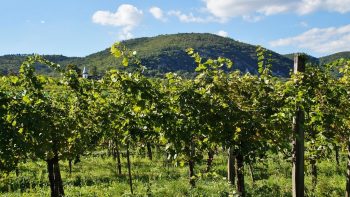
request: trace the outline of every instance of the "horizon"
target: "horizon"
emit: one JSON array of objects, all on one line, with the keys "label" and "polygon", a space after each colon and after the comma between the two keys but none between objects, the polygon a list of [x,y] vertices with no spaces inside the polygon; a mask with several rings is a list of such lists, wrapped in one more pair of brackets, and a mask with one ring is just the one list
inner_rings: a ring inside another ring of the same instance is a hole
[{"label": "horizon", "polygon": [[87,1],[77,0],[73,2],[68,0],[45,2],[38,0],[25,1],[21,0],[5,0],[0,10],[2,33],[0,40],[0,56],[11,54],[26,54],[63,55],[69,57],[84,57],[103,50],[111,46],[114,42],[128,39],[180,33],[210,33],[230,38],[237,41],[253,45],[260,45],[279,54],[288,54],[298,52],[302,52],[318,58],[340,52],[350,51],[350,22],[346,19],[350,18],[350,0],[337,1],[325,0],[314,1],[310,0],[285,1],[281,0],[272,1],[264,0],[255,0],[247,2],[240,0],[197,0],[189,2],[182,0],[175,2],[164,2],[160,0],[143,1],[129,0],[91,0]]}]

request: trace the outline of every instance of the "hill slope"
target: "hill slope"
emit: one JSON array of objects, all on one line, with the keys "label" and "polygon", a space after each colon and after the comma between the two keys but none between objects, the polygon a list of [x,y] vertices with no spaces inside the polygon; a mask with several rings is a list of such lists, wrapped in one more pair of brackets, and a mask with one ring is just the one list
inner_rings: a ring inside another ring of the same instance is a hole
[{"label": "hill slope", "polygon": [[322,64],[326,64],[341,58],[350,59],[350,51],[346,51],[348,52],[341,52],[326,56],[320,58],[320,63]]},{"label": "hill slope", "polygon": [[[230,39],[211,34],[206,34],[190,33],[188,34],[162,35],[154,37],[133,39],[122,42],[130,49],[137,51],[137,55],[148,69],[148,73],[153,76],[157,75],[161,75],[167,72],[178,72],[192,75],[196,66],[192,58],[187,55],[185,51],[188,48],[194,48],[194,50],[199,52],[202,57],[207,58],[216,58],[220,56],[230,58],[234,63],[234,69],[238,69],[255,73],[257,70],[256,46],[247,44]],[[113,67],[120,67],[120,62],[110,55],[110,51],[109,48],[102,51],[90,55],[84,58],[64,61],[63,63],[72,63],[78,65],[79,67],[86,66],[90,69],[95,65],[100,73]],[[275,60],[273,64],[273,72],[278,75],[287,76],[292,66],[292,62],[291,60],[272,51],[269,51]]]},{"label": "hill slope", "polygon": [[[314,64],[315,64],[319,65],[320,63],[320,59],[306,54],[307,60],[307,62]],[[289,54],[283,55],[289,59],[294,61],[294,55],[296,54],[293,53]]]},{"label": "hill slope", "polygon": [[[234,63],[233,69],[238,69],[244,72],[248,71],[252,73],[256,73],[257,67],[256,46],[236,41],[232,39],[206,33],[180,33],[182,34],[162,35],[154,37],[132,39],[123,42],[129,49],[137,51],[137,55],[148,69],[148,74],[154,76],[161,75],[167,72],[178,72],[187,75],[193,75],[196,66],[192,58],[187,55],[185,51],[188,48],[194,48],[194,50],[199,52],[202,57],[207,58],[216,58],[220,56],[230,58]],[[109,48],[102,51],[83,57],[67,57],[60,55],[49,55],[44,57],[63,66],[70,64],[74,64],[81,68],[85,66],[90,70],[102,74],[107,70],[114,68],[118,68],[125,69],[120,65],[120,61],[114,58],[110,53]],[[293,64],[292,55],[281,55],[272,51],[267,51],[272,54],[273,61],[273,65],[272,69],[274,74],[281,76],[288,76]],[[0,57],[0,74],[17,73],[20,63],[25,60],[26,55],[6,55]],[[52,74],[50,69],[37,64],[38,72]],[[322,61],[330,60],[330,59],[345,55],[350,55],[350,52],[335,56],[325,57]],[[316,58],[313,58],[314,61],[320,61]]]},{"label": "hill slope", "polygon": [[[255,73],[257,68],[256,46],[251,45],[236,41],[230,38],[226,38],[211,34],[185,33],[184,34],[162,35],[154,37],[133,39],[122,42],[132,50],[136,50],[138,55],[142,62],[148,69],[148,74],[155,76],[163,74],[167,72],[177,72],[184,73],[188,75],[193,75],[196,66],[192,58],[187,55],[185,51],[188,48],[193,48],[200,53],[203,58],[216,58],[220,56],[230,58],[234,63],[234,69],[238,69]],[[45,56],[45,58],[65,66],[69,64],[74,64],[81,68],[85,65],[89,70],[94,69],[99,73],[103,73],[108,69],[117,67],[122,68],[119,61],[114,58],[110,53],[109,48],[102,51],[81,58],[73,57],[67,57],[59,55]],[[25,59],[26,55],[7,55],[0,57],[0,73],[5,74],[18,72],[19,65]],[[269,50],[275,60],[273,64],[273,72],[278,75],[287,76],[292,65],[292,61],[289,59]],[[42,66],[38,65],[38,69],[40,73],[50,73],[50,70]]]},{"label": "hill slope", "polygon": [[[350,51],[346,51],[344,52],[340,52],[325,56],[318,58],[308,55],[307,54],[308,62],[315,64],[323,65],[326,64],[330,63],[334,61],[342,58],[346,59],[350,59]],[[294,56],[294,53],[290,54],[285,54],[284,56],[292,60],[293,60]]]},{"label": "hill slope", "polygon": [[[1,75],[13,74],[18,73],[19,68],[23,61],[25,61],[26,57],[31,55],[29,54],[15,54],[11,55],[8,55],[0,56],[0,75],[3,74]],[[63,63],[63,65],[67,65],[64,63],[67,62],[68,63],[81,58],[73,57],[68,57],[61,55],[43,55],[44,58],[56,63]],[[39,65],[36,65],[37,72],[43,74],[49,74],[53,71],[52,70],[46,66],[41,65],[37,64]]]}]

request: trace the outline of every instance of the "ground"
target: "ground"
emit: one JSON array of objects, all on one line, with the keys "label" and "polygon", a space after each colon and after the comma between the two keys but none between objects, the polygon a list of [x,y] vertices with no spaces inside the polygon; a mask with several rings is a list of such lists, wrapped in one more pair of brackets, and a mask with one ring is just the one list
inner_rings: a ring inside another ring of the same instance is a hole
[{"label": "ground", "polygon": [[[234,187],[229,185],[226,178],[226,155],[224,151],[215,156],[213,167],[211,173],[204,173],[206,166],[205,158],[201,164],[196,166],[196,173],[198,174],[197,187],[192,189],[189,186],[187,166],[174,165],[174,163],[167,163],[164,153],[154,154],[154,158],[152,162],[145,156],[135,153],[131,159],[132,163],[132,171],[134,187],[134,196],[235,196]],[[113,159],[102,152],[86,155],[81,158],[81,162],[73,165],[72,174],[69,174],[68,161],[62,161],[60,162],[65,192],[66,196],[131,196],[127,175],[126,158],[122,157],[122,175],[118,175],[116,169],[116,163]],[[253,164],[253,176],[255,180],[253,184],[251,174],[247,165],[245,167],[245,177],[247,196],[291,196],[291,164],[278,155],[269,154],[269,157],[263,162]],[[20,164],[18,176],[13,172],[8,175],[2,174],[2,178],[0,178],[0,195],[9,197],[20,196],[50,196],[46,167],[46,163],[42,161],[32,161]],[[311,178],[309,172],[309,166],[307,166],[305,183],[307,196],[344,196],[345,190],[345,174],[346,160],[345,155],[342,155],[340,165],[337,167],[335,159],[322,160],[318,165],[319,169],[318,174],[318,184],[314,192],[311,189]]]}]

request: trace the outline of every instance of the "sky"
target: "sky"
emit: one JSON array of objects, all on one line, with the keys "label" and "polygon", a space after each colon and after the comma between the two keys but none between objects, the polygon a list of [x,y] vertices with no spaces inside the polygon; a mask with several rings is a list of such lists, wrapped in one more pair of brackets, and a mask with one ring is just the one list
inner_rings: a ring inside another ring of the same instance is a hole
[{"label": "sky", "polygon": [[304,52],[317,57],[323,56],[342,51],[350,51],[350,0],[0,0],[0,55],[9,54],[60,54],[68,56],[85,56],[105,49],[117,41],[134,38],[156,36],[162,34],[170,34],[191,32],[202,33],[211,33],[255,45],[260,45],[282,54],[297,52]]}]

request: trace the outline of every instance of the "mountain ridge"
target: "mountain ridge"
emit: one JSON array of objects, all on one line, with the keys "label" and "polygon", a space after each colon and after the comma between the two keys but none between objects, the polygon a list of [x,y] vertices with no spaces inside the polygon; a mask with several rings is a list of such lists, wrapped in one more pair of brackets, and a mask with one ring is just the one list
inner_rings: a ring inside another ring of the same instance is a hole
[{"label": "mountain ridge", "polygon": [[[257,63],[256,50],[257,46],[245,43],[229,38],[222,37],[214,34],[204,33],[180,33],[178,34],[172,34],[138,38],[122,41],[125,46],[131,50],[135,50],[142,63],[148,68],[147,74],[153,76],[160,76],[167,72],[177,72],[186,76],[192,76],[195,74],[194,70],[196,66],[192,58],[186,54],[185,49],[192,48],[200,54],[204,58],[216,58],[220,56],[233,60],[234,64],[233,68],[246,72],[257,73]],[[110,53],[109,48],[83,57],[69,57],[61,55],[43,55],[49,60],[58,63],[64,66],[71,64],[77,65],[81,69],[85,67],[97,74],[102,74],[107,70],[112,68],[127,69],[132,69],[121,66],[120,60],[115,59]],[[293,54],[282,55],[267,49],[273,60],[272,70],[275,75],[284,77],[288,76],[293,64]],[[27,55],[8,55],[0,56],[0,74],[4,75],[18,72],[19,66],[25,59]],[[350,52],[342,52],[319,58],[309,56],[313,63],[326,63],[332,59],[344,57],[350,58]],[[39,73],[52,74],[50,69],[42,65],[36,65]]]}]

